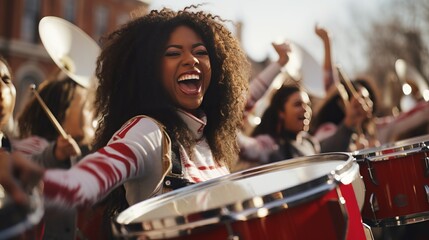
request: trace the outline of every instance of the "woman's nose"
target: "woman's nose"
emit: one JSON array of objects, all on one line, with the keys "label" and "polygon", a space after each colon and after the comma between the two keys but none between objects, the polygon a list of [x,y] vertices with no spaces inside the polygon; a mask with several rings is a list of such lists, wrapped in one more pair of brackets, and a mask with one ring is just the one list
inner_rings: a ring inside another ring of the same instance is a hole
[{"label": "woman's nose", "polygon": [[184,57],[185,57],[184,61],[184,65],[187,65],[194,66],[198,64],[199,64],[199,62],[198,58],[197,58],[191,53],[186,53]]}]

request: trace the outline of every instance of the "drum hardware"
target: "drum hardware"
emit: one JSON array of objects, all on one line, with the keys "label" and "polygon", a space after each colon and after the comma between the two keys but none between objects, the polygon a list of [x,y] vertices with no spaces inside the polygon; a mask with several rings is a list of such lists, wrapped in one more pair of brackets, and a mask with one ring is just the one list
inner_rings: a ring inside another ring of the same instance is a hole
[{"label": "drum hardware", "polygon": [[375,170],[373,166],[371,165],[371,161],[367,158],[365,158],[365,162],[367,163],[367,167],[369,175],[370,178],[372,183],[376,185],[380,185],[379,184],[375,176]]},{"label": "drum hardware", "polygon": [[364,228],[365,236],[366,240],[374,240],[374,237],[370,226],[364,223],[362,223]]},{"label": "drum hardware", "polygon": [[240,237],[239,236],[234,234],[233,231],[233,230],[230,224],[225,224],[225,225],[227,229],[228,235],[227,240],[240,240]]},{"label": "drum hardware", "polygon": [[424,176],[427,177],[429,176],[429,157],[427,155],[427,151],[429,151],[429,147],[428,146],[424,146],[421,150],[425,152],[425,155],[423,159],[425,168],[424,171]]},{"label": "drum hardware", "polygon": [[376,213],[374,212],[379,211],[379,205],[375,194],[373,193],[372,192],[369,198],[369,202],[373,217],[374,221],[376,222],[375,225],[378,225],[379,224],[376,219],[377,219],[376,217]]},{"label": "drum hardware", "polygon": [[346,207],[346,201],[341,192],[341,190],[337,185],[336,189],[336,192],[338,197],[338,201],[334,201],[339,204],[338,205],[341,212],[341,215],[342,219],[337,219],[341,221],[340,222],[339,224],[335,221],[340,227],[337,228],[337,239],[343,239],[345,240],[347,236],[348,226],[348,222],[349,218],[348,213]]},{"label": "drum hardware", "polygon": [[362,211],[363,220],[368,224],[372,226],[387,227],[392,227],[416,223],[429,220],[429,182],[426,174],[422,174],[421,169],[426,173],[429,167],[428,147],[427,146],[429,135],[412,139],[372,149],[364,149],[360,151],[355,151],[353,154],[361,167],[360,170],[364,180],[366,189],[368,193],[365,197],[365,205]]},{"label": "drum hardware", "polygon": [[[238,236],[236,233],[234,233],[233,227],[231,225],[231,221],[225,221],[225,224],[224,224],[226,228],[227,234],[228,235],[226,239],[229,240],[240,240],[239,234]],[[229,212],[226,208],[225,210],[228,212]]]},{"label": "drum hardware", "polygon": [[429,204],[429,186],[428,185],[424,185],[425,190],[426,194],[426,196]]}]

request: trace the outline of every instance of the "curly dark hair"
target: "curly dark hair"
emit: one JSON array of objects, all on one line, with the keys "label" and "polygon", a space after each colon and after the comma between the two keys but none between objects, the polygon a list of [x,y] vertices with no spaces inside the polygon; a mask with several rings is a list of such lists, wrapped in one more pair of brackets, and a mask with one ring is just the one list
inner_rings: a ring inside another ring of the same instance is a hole
[{"label": "curly dark hair", "polygon": [[[207,115],[207,124],[203,131],[216,161],[230,166],[232,162],[237,158],[239,149],[237,145],[236,136],[237,130],[241,123],[248,85],[249,73],[249,63],[238,41],[224,25],[225,21],[217,16],[197,10],[198,6],[191,5],[177,12],[167,8],[152,11],[146,15],[137,17],[102,39],[102,51],[98,59],[96,74],[100,82],[97,89],[95,103],[96,113],[100,118],[93,145],[95,150],[105,146],[116,131],[128,120],[137,115],[147,115],[157,120],[164,125],[171,138],[181,143],[188,151],[196,144],[184,121],[180,118],[174,105],[162,84],[161,63],[167,43],[172,32],[179,26],[187,26],[194,30],[202,39],[208,52],[211,68],[211,81],[200,108]],[[107,215],[111,217],[126,206],[124,199],[124,188],[120,187],[109,195],[107,202]]]},{"label": "curly dark hair", "polygon": [[8,70],[10,75],[12,75],[9,77],[13,78],[12,74],[12,70],[11,67],[6,59],[3,55],[0,55],[0,62],[3,62]]},{"label": "curly dark hair", "polygon": [[300,92],[301,90],[299,86],[293,85],[284,85],[276,91],[272,97],[270,104],[263,114],[261,119],[261,123],[256,127],[252,133],[252,136],[256,136],[264,134],[267,134],[277,140],[284,137],[283,132],[276,129],[280,120],[279,117],[279,112],[284,111],[284,104],[287,102],[291,95],[297,92]]},{"label": "curly dark hair", "polygon": [[207,125],[204,132],[216,161],[229,164],[237,157],[236,131],[241,121],[247,87],[249,70],[249,63],[237,40],[227,28],[223,25],[224,21],[220,17],[197,10],[198,6],[193,5],[180,11],[174,11],[170,9],[154,10],[148,14],[136,18],[112,33],[102,40],[102,52],[98,59],[96,74],[100,82],[96,96],[96,111],[101,120],[99,124],[94,142],[94,149],[102,148],[117,130],[128,120],[137,115],[147,115],[159,121],[165,126],[171,137],[181,143],[188,150],[195,144],[188,129],[170,100],[161,82],[161,62],[166,44],[172,31],[179,26],[188,26],[201,36],[208,51],[212,70],[211,82],[200,108],[207,114]]},{"label": "curly dark hair", "polygon": [[[21,138],[28,137],[32,135],[36,135],[44,138],[50,141],[55,141],[59,135],[57,131],[49,119],[43,108],[34,96],[33,96],[25,106],[18,118],[19,134]],[[60,123],[64,122],[66,116],[66,112],[71,103],[78,84],[70,78],[68,76],[67,78],[60,80],[45,81],[40,87],[38,91],[39,94],[49,109],[58,121]]]}]

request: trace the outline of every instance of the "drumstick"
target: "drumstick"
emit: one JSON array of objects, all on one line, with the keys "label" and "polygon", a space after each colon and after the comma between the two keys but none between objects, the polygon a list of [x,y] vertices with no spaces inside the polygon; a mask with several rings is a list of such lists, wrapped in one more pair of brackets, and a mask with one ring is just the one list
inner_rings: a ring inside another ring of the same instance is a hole
[{"label": "drumstick", "polygon": [[371,109],[370,105],[365,98],[361,98],[357,91],[351,82],[351,81],[343,71],[341,67],[338,65],[336,65],[336,67],[338,74],[344,81],[346,85],[346,86],[350,91],[354,98],[355,97],[357,99],[363,99],[363,101],[358,101],[361,102],[363,108],[367,113]]},{"label": "drumstick", "polygon": [[47,106],[36,90],[36,88],[35,84],[31,84],[30,87],[31,90],[41,106],[54,126],[59,134],[64,138],[67,138],[68,136],[67,134],[58,121]]},{"label": "drumstick", "polygon": [[[340,77],[342,78],[352,94],[355,98],[360,100],[359,102],[361,103],[362,107],[366,113],[370,115],[369,119],[370,119],[367,129],[368,133],[374,138],[377,139],[374,124],[375,124],[373,116],[371,111],[370,110],[372,109],[371,105],[372,105],[366,97],[362,98],[353,85],[350,80],[339,65],[336,65],[337,72],[336,70],[337,76],[334,72],[334,77]],[[341,91],[345,91],[344,87],[339,80],[340,79],[336,79],[339,86],[337,86],[339,90],[341,96]],[[358,132],[362,133],[362,128],[358,128]],[[340,88],[342,87],[343,89]],[[344,96],[343,99],[344,101]]]}]

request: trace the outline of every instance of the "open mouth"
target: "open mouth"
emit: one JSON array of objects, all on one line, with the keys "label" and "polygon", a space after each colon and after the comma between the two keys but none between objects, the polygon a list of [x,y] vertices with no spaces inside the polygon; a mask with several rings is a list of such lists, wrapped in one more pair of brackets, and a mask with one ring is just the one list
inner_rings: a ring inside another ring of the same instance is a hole
[{"label": "open mouth", "polygon": [[200,75],[198,74],[184,74],[179,77],[178,82],[180,90],[186,94],[193,95],[197,94],[201,92],[202,82],[200,79]]}]

